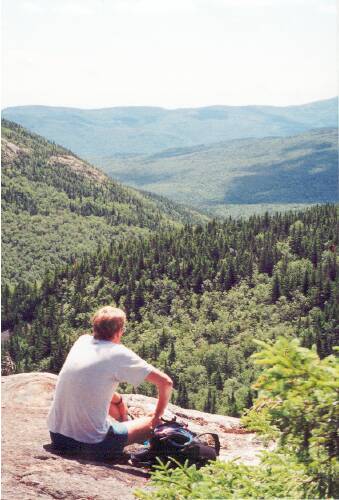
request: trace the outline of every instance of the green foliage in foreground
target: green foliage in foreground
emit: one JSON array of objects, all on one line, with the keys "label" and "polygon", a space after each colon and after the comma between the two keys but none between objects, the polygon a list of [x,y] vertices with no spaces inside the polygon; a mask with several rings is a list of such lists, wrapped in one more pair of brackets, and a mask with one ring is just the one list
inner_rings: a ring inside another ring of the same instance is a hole
[{"label": "green foliage in foreground", "polygon": [[338,486],[335,481],[339,471],[338,466],[337,430],[339,417],[338,410],[339,369],[338,360],[332,355],[320,360],[314,350],[302,348],[296,339],[291,342],[282,337],[272,346],[261,342],[262,350],[254,355],[256,363],[266,367],[255,385],[260,391],[259,399],[245,418],[249,427],[257,428],[260,419],[273,426],[280,434],[277,451],[265,452],[259,466],[247,466],[233,461],[228,463],[216,462],[198,470],[193,466],[185,466],[172,469],[167,465],[161,464],[152,477],[151,489],[147,491],[137,491],[136,496],[142,500],[155,499],[171,500],[192,499],[265,498],[313,498],[336,497],[339,493]]},{"label": "green foliage in foreground", "polygon": [[[297,339],[291,340],[280,338],[274,346],[259,342],[263,349],[253,355],[256,364],[265,367],[256,384],[256,388],[260,391],[258,401],[264,401],[268,410],[263,413],[263,417],[280,432],[279,444],[281,449],[295,457],[297,461],[305,465],[308,473],[317,486],[317,491],[325,495],[335,495],[334,486],[335,468],[339,473],[337,458],[339,454],[338,428],[339,424],[339,359],[332,355],[320,360],[315,350],[301,347]],[[251,422],[251,411],[246,418]]]},{"label": "green foliage in foreground", "polygon": [[312,497],[315,497],[314,489],[309,483],[304,467],[299,464],[291,463],[290,457],[279,454],[267,453],[259,466],[248,466],[231,461],[226,463],[218,461],[198,470],[193,466],[184,465],[174,469],[169,468],[167,464],[159,466],[152,476],[151,487],[148,491],[139,490],[135,492],[136,497],[143,500],[151,500],[155,499],[162,500],[201,499],[258,498],[302,498],[304,486],[308,489]]}]

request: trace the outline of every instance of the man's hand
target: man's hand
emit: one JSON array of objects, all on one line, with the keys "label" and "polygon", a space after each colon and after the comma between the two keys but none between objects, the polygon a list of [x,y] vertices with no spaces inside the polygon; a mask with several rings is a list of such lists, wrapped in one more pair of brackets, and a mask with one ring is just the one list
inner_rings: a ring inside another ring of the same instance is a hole
[{"label": "man's hand", "polygon": [[156,416],[155,412],[153,411],[149,412],[148,412],[146,416],[149,417],[151,417],[151,422],[150,426],[152,429],[158,425],[162,424],[163,422],[161,417]]},{"label": "man's hand", "polygon": [[151,423],[151,428],[153,429],[157,426],[163,423],[163,422],[160,417],[157,416],[153,414],[153,417]]}]

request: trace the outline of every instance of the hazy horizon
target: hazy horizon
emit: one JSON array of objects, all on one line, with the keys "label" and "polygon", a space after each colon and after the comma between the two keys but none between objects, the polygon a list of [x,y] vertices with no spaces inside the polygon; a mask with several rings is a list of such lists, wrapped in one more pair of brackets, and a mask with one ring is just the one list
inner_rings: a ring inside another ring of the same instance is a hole
[{"label": "hazy horizon", "polygon": [[1,110],[3,111],[10,108],[27,107],[35,107],[56,108],[73,109],[87,111],[98,111],[103,109],[126,108],[152,108],[161,109],[169,111],[182,110],[217,107],[258,107],[256,106],[265,107],[277,107],[279,108],[296,107],[315,103],[334,99],[338,99],[338,95],[334,95],[327,98],[303,102],[296,104],[277,105],[271,104],[256,104],[258,103],[240,104],[236,105],[220,103],[203,106],[195,106],[169,107],[158,105],[160,106],[151,106],[140,104],[133,105],[123,104],[115,106],[110,106],[110,105],[94,108],[96,107],[83,107],[59,105],[41,104],[34,104],[14,105],[3,107]]}]

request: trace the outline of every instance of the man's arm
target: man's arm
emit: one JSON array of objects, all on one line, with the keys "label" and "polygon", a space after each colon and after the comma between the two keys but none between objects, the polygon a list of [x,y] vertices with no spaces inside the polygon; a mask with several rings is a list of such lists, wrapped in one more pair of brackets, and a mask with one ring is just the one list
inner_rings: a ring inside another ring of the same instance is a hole
[{"label": "man's arm", "polygon": [[156,386],[158,390],[158,400],[156,408],[153,417],[152,423],[152,427],[154,427],[160,423],[160,419],[164,413],[171,396],[173,385],[173,381],[169,376],[154,367],[153,370],[146,376],[145,380]]}]

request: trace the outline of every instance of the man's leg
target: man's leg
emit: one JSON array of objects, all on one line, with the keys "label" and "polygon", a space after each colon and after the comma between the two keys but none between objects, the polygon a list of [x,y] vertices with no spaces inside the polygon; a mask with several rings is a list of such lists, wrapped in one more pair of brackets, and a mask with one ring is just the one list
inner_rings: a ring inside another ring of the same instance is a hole
[{"label": "man's leg", "polygon": [[113,403],[111,403],[110,406],[109,411],[109,415],[113,418],[118,421],[121,421],[121,418],[119,410],[117,406]]},{"label": "man's leg", "polygon": [[151,421],[152,423],[152,417],[142,417],[123,422],[126,426],[128,430],[128,439],[127,444],[138,443],[142,443],[146,440],[150,438],[152,434]]}]

